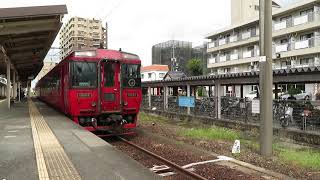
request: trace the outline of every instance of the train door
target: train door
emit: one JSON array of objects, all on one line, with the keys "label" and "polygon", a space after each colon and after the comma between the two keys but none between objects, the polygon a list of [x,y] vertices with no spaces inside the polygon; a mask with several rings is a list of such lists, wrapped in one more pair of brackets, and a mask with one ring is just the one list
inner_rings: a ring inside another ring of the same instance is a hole
[{"label": "train door", "polygon": [[109,112],[121,112],[120,97],[120,63],[115,61],[108,61],[102,64],[102,82],[101,86],[102,90],[101,97],[102,95],[101,108],[102,112],[108,113]]},{"label": "train door", "polygon": [[62,82],[63,80],[62,87],[63,95],[64,113],[66,114],[70,113],[69,108],[69,102],[68,97],[69,97],[68,95],[69,87],[68,83],[69,85],[68,77],[69,79],[69,68],[70,62],[68,62],[63,64],[63,75]]}]

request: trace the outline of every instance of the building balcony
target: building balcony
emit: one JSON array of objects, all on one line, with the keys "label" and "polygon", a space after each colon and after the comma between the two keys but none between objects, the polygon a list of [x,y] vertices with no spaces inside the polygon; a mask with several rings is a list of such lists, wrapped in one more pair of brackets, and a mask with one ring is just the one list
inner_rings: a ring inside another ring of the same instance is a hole
[{"label": "building balcony", "polygon": [[235,60],[239,59],[239,57],[238,53],[234,53],[236,54],[231,54],[230,56],[230,60]]},{"label": "building balcony", "polygon": [[283,22],[275,23],[274,28],[274,30],[279,30],[287,28],[287,21],[281,21]]},{"label": "building balcony", "polygon": [[230,36],[230,41],[229,39],[230,43],[238,41],[238,36],[236,35],[232,36]]},{"label": "building balcony", "polygon": [[285,52],[288,51],[288,44],[282,44],[280,45],[276,45],[275,48],[275,52],[277,53],[281,52]]},{"label": "building balcony", "polygon": [[220,39],[219,42],[219,46],[226,44],[227,40],[226,42],[226,39]]},{"label": "building balcony", "polygon": [[243,64],[254,62],[255,62],[259,61],[259,57],[257,55],[256,57],[244,58],[242,58],[235,60],[220,61],[215,63],[208,63],[207,67],[209,68],[213,68],[224,67],[233,66]]},{"label": "building balcony", "polygon": [[212,58],[209,58],[208,60],[208,64],[213,64],[217,62],[216,59],[216,57]]},{"label": "building balcony", "polygon": [[243,54],[243,58],[249,58],[254,56],[254,52],[252,51],[244,51]]},{"label": "building balcony", "polygon": [[243,39],[247,39],[251,37],[251,32],[250,31],[248,32],[242,33],[241,38]]},{"label": "building balcony", "polygon": [[215,42],[211,42],[209,43],[208,43],[207,47],[208,49],[216,47],[215,44]]},{"label": "building balcony", "polygon": [[223,62],[227,61],[227,56],[226,55],[224,56],[220,56],[219,58],[219,62]]},{"label": "building balcony", "polygon": [[295,26],[309,22],[313,21],[314,17],[314,13],[310,13],[300,16],[294,18],[293,21],[293,25]]},{"label": "building balcony", "polygon": [[314,38],[309,38],[311,39],[308,39],[300,41],[294,43],[294,48],[295,50],[300,49],[309,48],[314,46]]},{"label": "building balcony", "polygon": [[[207,53],[208,51],[208,53],[212,52],[216,52],[220,50],[232,49],[233,48],[244,46],[248,44],[250,44],[255,43],[259,41],[259,37],[257,36],[255,36],[250,38],[242,40],[240,40],[237,36],[237,41],[231,42],[230,40],[230,43],[225,44],[221,46],[208,47],[210,46],[208,45]],[[241,35],[240,36],[241,38]]]},{"label": "building balcony", "polygon": [[[319,15],[318,11],[317,13],[312,12],[305,15],[294,17],[287,20],[283,22],[276,22],[274,26],[273,38],[297,32],[306,31],[314,29],[320,27],[320,21],[316,21],[315,18],[315,16],[319,16]],[[280,24],[285,22],[285,27],[284,29],[284,24]]]}]

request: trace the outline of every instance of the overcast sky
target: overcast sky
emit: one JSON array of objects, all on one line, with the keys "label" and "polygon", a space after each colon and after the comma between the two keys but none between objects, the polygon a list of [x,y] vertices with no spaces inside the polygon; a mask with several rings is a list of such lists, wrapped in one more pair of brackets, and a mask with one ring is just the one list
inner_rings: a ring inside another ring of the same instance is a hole
[{"label": "overcast sky", "polygon": [[[0,7],[2,8],[11,7],[32,6],[60,4],[67,4],[68,13],[63,20],[65,22],[72,16],[79,16],[89,18],[103,19],[103,23],[108,22],[109,39],[108,41],[110,49],[117,49],[122,48],[122,50],[138,54],[142,60],[143,65],[147,65],[151,64],[151,47],[155,44],[172,39],[190,41],[195,45],[201,44],[205,35],[213,31],[224,27],[230,25],[230,0],[199,0],[195,1],[187,0],[93,0],[87,1],[69,0],[1,0]],[[281,0],[283,2],[298,1],[296,0]],[[56,40],[53,46],[58,47],[58,43]]]}]

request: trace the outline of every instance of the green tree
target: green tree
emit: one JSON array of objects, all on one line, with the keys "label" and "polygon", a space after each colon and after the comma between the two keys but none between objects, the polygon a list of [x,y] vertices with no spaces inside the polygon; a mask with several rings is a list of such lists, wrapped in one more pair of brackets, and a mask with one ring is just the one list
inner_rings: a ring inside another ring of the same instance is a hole
[{"label": "green tree", "polygon": [[203,74],[203,70],[202,63],[200,59],[190,59],[187,63],[187,67],[186,65],[189,74],[193,76],[198,76]]}]

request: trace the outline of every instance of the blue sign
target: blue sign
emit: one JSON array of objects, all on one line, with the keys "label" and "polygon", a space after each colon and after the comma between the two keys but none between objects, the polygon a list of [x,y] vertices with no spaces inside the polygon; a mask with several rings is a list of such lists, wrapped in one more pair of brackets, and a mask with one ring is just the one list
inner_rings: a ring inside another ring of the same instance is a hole
[{"label": "blue sign", "polygon": [[195,107],[195,98],[193,97],[181,96],[180,95],[178,99],[179,103],[179,106],[184,107]]}]

